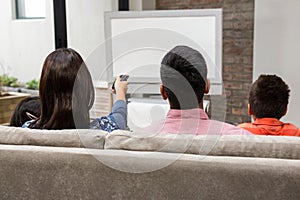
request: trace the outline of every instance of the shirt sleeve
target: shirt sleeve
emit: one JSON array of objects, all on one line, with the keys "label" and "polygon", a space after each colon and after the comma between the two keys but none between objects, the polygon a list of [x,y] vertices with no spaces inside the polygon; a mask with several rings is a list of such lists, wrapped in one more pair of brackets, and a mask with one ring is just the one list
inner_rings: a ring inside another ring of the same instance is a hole
[{"label": "shirt sleeve", "polygon": [[106,131],[111,132],[118,129],[126,129],[127,123],[127,106],[126,102],[122,100],[119,100],[115,102],[112,108],[112,112],[107,116],[101,117],[102,118],[97,118],[93,121],[92,121],[90,125],[90,129],[98,129]]},{"label": "shirt sleeve", "polygon": [[29,128],[29,127],[31,124],[32,123],[36,120],[32,120],[25,122],[22,126],[22,128]]}]

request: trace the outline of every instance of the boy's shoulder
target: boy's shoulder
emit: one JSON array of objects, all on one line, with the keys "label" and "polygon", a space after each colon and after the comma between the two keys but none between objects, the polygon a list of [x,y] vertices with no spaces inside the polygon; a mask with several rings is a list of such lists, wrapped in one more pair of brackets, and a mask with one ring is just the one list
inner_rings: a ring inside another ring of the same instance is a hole
[{"label": "boy's shoulder", "polygon": [[238,127],[245,129],[249,131],[254,134],[261,135],[268,135],[287,136],[300,136],[300,129],[296,126],[290,123],[285,123],[280,121],[280,120],[273,118],[264,118],[260,119],[256,119],[253,123],[243,123],[238,125]]}]

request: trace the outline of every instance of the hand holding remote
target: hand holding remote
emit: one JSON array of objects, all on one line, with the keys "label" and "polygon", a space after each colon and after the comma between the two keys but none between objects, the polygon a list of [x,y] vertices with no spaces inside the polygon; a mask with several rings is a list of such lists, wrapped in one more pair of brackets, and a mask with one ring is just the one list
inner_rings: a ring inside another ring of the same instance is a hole
[{"label": "hand holding remote", "polygon": [[[119,76],[121,81],[127,81],[129,77],[129,75],[121,75]],[[112,86],[112,90],[115,90],[115,83],[117,79],[118,78],[116,78],[113,83]]]},{"label": "hand holding remote", "polygon": [[112,86],[112,91],[116,93],[116,100],[122,100],[126,101],[126,97],[124,96],[126,96],[127,88],[128,83],[127,80],[129,77],[128,75],[122,75],[118,77],[117,77]]}]

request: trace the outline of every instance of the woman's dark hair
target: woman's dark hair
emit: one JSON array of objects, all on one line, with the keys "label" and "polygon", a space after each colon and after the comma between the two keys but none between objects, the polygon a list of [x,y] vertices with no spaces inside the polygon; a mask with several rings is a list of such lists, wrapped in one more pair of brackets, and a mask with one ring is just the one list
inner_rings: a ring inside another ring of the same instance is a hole
[{"label": "woman's dark hair", "polygon": [[90,120],[89,116],[89,112],[94,102],[94,89],[91,76],[81,56],[75,50],[68,48],[63,48],[55,51],[48,55],[43,65],[42,74],[41,74],[39,91],[41,102],[41,115],[39,120],[34,125],[35,128],[46,129],[64,129],[85,128],[89,128],[89,124]]},{"label": "woman's dark hair", "polygon": [[10,121],[10,126],[18,127],[22,127],[23,124],[28,121],[32,120],[29,115],[31,114],[32,115],[38,118],[40,115],[40,98],[35,96],[36,97],[28,97],[19,102],[15,109]]},{"label": "woman's dark hair", "polygon": [[162,83],[168,97],[170,104],[173,109],[188,109],[197,108],[203,100],[203,98],[206,86],[207,72],[207,68],[205,60],[201,53],[187,46],[177,46],[167,53],[162,60],[161,65],[160,72]]},{"label": "woman's dark hair", "polygon": [[249,97],[249,103],[252,110],[256,118],[275,118],[279,119],[283,116],[286,111],[289,100],[289,94],[290,90],[287,84],[279,77],[275,75],[261,75],[253,84],[250,90]]}]

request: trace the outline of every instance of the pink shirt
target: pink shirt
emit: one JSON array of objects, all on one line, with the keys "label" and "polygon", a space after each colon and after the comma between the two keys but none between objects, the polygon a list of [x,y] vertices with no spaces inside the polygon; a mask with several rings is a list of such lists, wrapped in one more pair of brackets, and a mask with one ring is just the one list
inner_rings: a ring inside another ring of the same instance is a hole
[{"label": "pink shirt", "polygon": [[226,123],[214,120],[210,120],[207,115],[202,109],[197,108],[195,109],[185,110],[181,110],[171,109],[168,113],[166,119],[153,124],[145,130],[149,131],[153,131],[156,133],[171,133],[178,134],[183,133],[199,135],[252,135],[249,132],[233,125]]}]

